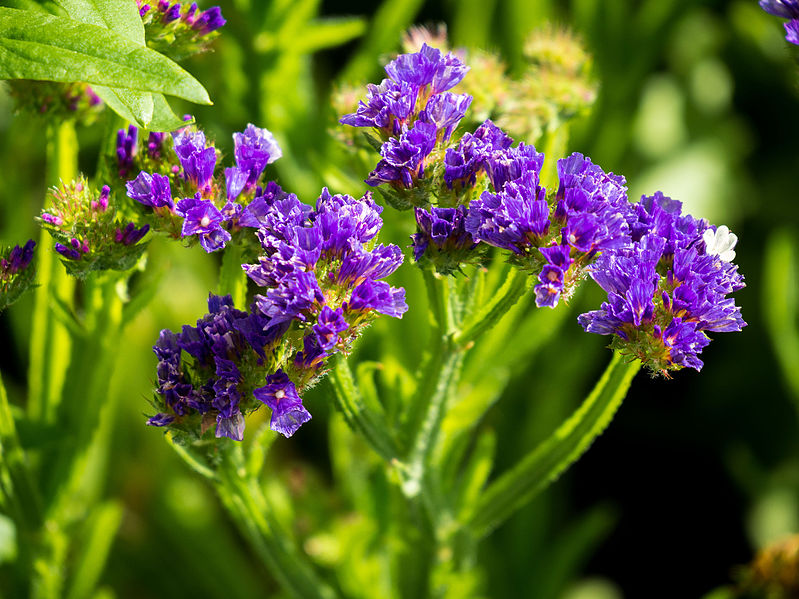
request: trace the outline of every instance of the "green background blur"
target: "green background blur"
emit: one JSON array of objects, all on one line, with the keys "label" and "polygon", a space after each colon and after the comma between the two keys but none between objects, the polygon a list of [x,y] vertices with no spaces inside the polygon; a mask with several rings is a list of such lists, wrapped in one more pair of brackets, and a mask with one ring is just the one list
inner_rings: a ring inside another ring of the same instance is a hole
[{"label": "green background blur", "polygon": [[[586,599],[654,597],[698,597],[734,579],[736,567],[751,560],[757,548],[799,530],[799,337],[797,331],[799,192],[799,52],[784,40],[781,22],[760,10],[755,0],[724,2],[678,0],[565,2],[493,0],[369,2],[269,2],[233,0],[219,3],[228,22],[212,53],[194,58],[186,66],[209,90],[214,107],[178,107],[192,114],[226,154],[232,152],[231,134],[251,122],[275,132],[285,152],[270,174],[285,188],[311,203],[323,185],[355,195],[366,186],[344,187],[342,158],[328,134],[336,119],[328,100],[334,83],[380,81],[380,60],[398,51],[401,32],[410,24],[447,23],[452,44],[499,50],[512,70],[521,67],[521,45],[528,31],[547,22],[572,26],[593,55],[600,91],[593,113],[573,126],[568,150],[584,152],[606,170],[626,175],[632,199],[659,189],[684,203],[685,211],[731,228],[739,237],[737,262],[749,285],[735,296],[749,325],[741,334],[721,335],[703,352],[703,372],[684,371],[668,382],[639,375],[612,426],[568,474],[483,543],[481,558],[487,596]],[[155,239],[148,259],[164,274],[158,296],[130,327],[119,353],[105,416],[114,422],[113,458],[106,491],[125,502],[124,520],[102,581],[119,597],[257,597],[279,593],[269,574],[251,555],[211,493],[171,452],[159,431],[143,425],[156,363],[151,347],[161,329],[193,322],[205,312],[206,293],[215,287],[216,257]],[[497,470],[503,470],[552,431],[581,399],[610,357],[602,338],[583,334],[573,316],[600,303],[600,291],[587,284],[571,304],[554,346],[542,349],[520,373],[487,419],[499,435]],[[14,115],[9,97],[0,89],[0,242],[14,244],[39,235],[33,220],[44,199],[44,122],[28,115]],[[305,401],[315,418],[294,438],[274,444],[274,481],[301,497],[310,477],[327,490],[323,501],[337,502],[326,445],[329,398],[322,384]],[[1,368],[13,402],[23,404],[32,293],[0,317]],[[378,333],[411,335],[426,319],[410,300],[411,311],[403,322],[377,326],[362,342],[367,355]],[[80,129],[82,171],[94,173],[101,127]],[[388,241],[408,246],[409,215],[386,210]],[[0,563],[11,558],[8,523],[0,519]],[[349,17],[334,35],[320,23],[322,17]]]}]

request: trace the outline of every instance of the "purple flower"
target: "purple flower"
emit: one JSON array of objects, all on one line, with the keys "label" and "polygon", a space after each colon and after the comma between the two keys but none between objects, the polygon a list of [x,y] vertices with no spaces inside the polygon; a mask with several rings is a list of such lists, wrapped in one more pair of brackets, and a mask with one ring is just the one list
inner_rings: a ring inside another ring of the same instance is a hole
[{"label": "purple flower", "polygon": [[167,133],[159,132],[151,132],[148,137],[147,146],[147,153],[150,158],[156,160],[161,158],[163,149],[163,143]]},{"label": "purple flower", "polygon": [[281,278],[277,287],[269,289],[265,296],[257,295],[256,302],[262,313],[269,318],[272,324],[277,324],[295,319],[305,320],[307,312],[316,311],[324,304],[325,300],[314,274],[310,272],[295,270]]},{"label": "purple flower", "polygon": [[0,258],[0,277],[5,278],[24,270],[28,267],[32,260],[36,243],[35,241],[29,240],[21,248],[18,244],[12,248],[7,258]]},{"label": "purple flower", "polygon": [[436,124],[418,121],[411,130],[404,127],[399,138],[390,138],[381,148],[382,159],[366,181],[370,186],[377,186],[383,183],[393,183],[399,186],[407,188],[413,187],[415,181],[424,175],[424,160],[434,148],[436,143]]},{"label": "purple flower", "polygon": [[311,419],[311,415],[303,406],[294,384],[281,369],[273,374],[266,377],[266,385],[254,390],[254,394],[257,399],[267,405],[272,411],[270,426],[272,430],[281,434],[288,438],[292,436],[302,424]]},{"label": "purple flower", "polygon": [[784,27],[786,31],[786,40],[794,44],[799,45],[799,17],[784,24]]},{"label": "purple flower", "polygon": [[347,329],[348,325],[342,314],[342,308],[338,308],[334,311],[328,306],[324,306],[319,316],[317,324],[313,325],[313,330],[316,336],[317,344],[324,350],[328,351],[333,349],[338,341],[339,337],[339,333]]},{"label": "purple flower", "polygon": [[158,427],[163,427],[167,426],[173,422],[176,418],[176,416],[170,414],[160,413],[150,418],[146,421],[146,425]]},{"label": "purple flower", "polygon": [[439,132],[444,132],[438,135],[438,141],[448,141],[453,131],[464,116],[473,99],[469,94],[456,94],[448,92],[432,96],[419,116],[420,120],[434,124]]},{"label": "purple flower", "polygon": [[409,84],[405,83],[398,83],[386,78],[380,85],[368,84],[366,100],[359,101],[358,107],[355,113],[344,115],[339,122],[346,125],[357,127],[371,127],[384,130],[389,134],[395,134],[400,125],[404,123],[415,107],[417,96],[417,89]]},{"label": "purple flower", "polygon": [[354,250],[346,254],[342,260],[340,269],[335,278],[337,283],[351,288],[368,279],[380,279],[388,276],[397,270],[404,260],[401,250],[395,245],[386,246],[380,244],[370,251],[360,250]]},{"label": "purple flower", "polygon": [[209,192],[216,161],[216,153],[213,147],[205,147],[205,135],[201,132],[184,131],[173,134],[174,148],[183,169],[185,178],[190,182],[200,191],[204,193]]},{"label": "purple flower", "polygon": [[500,193],[483,192],[479,200],[472,201],[466,221],[465,228],[476,241],[483,241],[494,246],[507,249],[519,254],[524,253],[528,247],[538,244],[540,239],[549,231],[549,206],[546,200],[546,190],[540,186],[537,170],[529,170],[522,177],[505,185]]},{"label": "purple flower", "polygon": [[439,253],[453,256],[453,262],[460,262],[461,254],[472,250],[477,244],[472,236],[466,229],[466,224],[468,209],[462,205],[455,208],[444,208],[432,207],[428,210],[420,208],[415,208],[415,217],[417,225],[417,233],[410,236],[413,242],[414,260],[419,261],[431,244]]},{"label": "purple flower", "polygon": [[382,281],[368,279],[353,289],[350,301],[345,306],[345,312],[367,312],[372,310],[385,315],[400,318],[408,309],[405,299],[405,290],[401,288],[394,288]]},{"label": "purple flower", "polygon": [[799,0],[760,0],[759,3],[760,7],[768,13],[778,17],[790,19],[799,19]]},{"label": "purple flower", "polygon": [[492,151],[485,158],[485,168],[495,191],[501,191],[507,182],[517,180],[525,174],[532,171],[538,177],[544,160],[544,155],[536,151],[535,147],[521,143],[516,147],[511,147],[501,150],[497,150],[492,147]]},{"label": "purple flower", "polygon": [[225,216],[209,201],[201,199],[198,192],[197,197],[180,200],[177,205],[176,213],[185,218],[181,233],[183,237],[198,235],[202,247],[209,253],[224,247],[225,243],[231,239],[230,233],[221,227]]},{"label": "purple flower", "polygon": [[256,127],[249,123],[244,132],[233,134],[235,148],[234,153],[238,169],[247,175],[246,186],[253,187],[268,163],[270,164],[282,156],[282,152],[273,135],[266,129]]},{"label": "purple flower", "polygon": [[130,222],[124,229],[117,228],[115,236],[115,242],[128,246],[133,245],[143,238],[145,234],[149,231],[149,224],[145,224],[141,229],[136,229],[134,222]]},{"label": "purple flower", "polygon": [[170,210],[174,210],[174,205],[170,189],[169,178],[158,173],[150,174],[146,172],[140,172],[138,176],[132,181],[126,182],[127,196],[135,200],[146,206],[157,208],[167,206]]},{"label": "purple flower", "polygon": [[577,250],[592,256],[599,251],[624,247],[630,243],[630,228],[635,219],[633,209],[627,200],[625,183],[625,179],[612,173],[606,174],[603,170],[581,154],[575,153],[569,157],[558,161],[558,169],[560,184],[556,197],[557,203],[554,215],[555,220],[565,224],[563,231],[564,240]]},{"label": "purple flower", "polygon": [[440,50],[424,44],[418,53],[402,54],[385,66],[385,71],[394,81],[410,83],[418,88],[431,85],[431,94],[437,94],[443,92],[453,87],[462,80],[469,68],[451,53],[443,57]]},{"label": "purple flower", "polygon": [[304,370],[317,371],[322,365],[325,359],[328,355],[324,348],[320,345],[320,341],[318,336],[314,334],[303,337],[303,350],[296,353],[293,363],[295,368],[299,370]]},{"label": "purple flower", "polygon": [[69,243],[69,246],[59,243],[55,244],[54,249],[61,255],[70,260],[80,260],[83,254],[89,253],[89,246],[86,240],[81,241],[76,238],[72,238]]},{"label": "purple flower", "polygon": [[222,27],[226,22],[221,13],[220,7],[213,7],[201,13],[192,24],[192,28],[198,31],[202,35],[206,35]]},{"label": "purple flower", "polygon": [[369,191],[362,198],[356,199],[348,195],[331,195],[325,187],[322,192],[316,203],[316,211],[312,216],[314,225],[319,231],[322,241],[322,249],[332,255],[341,255],[352,248],[369,241],[377,235],[383,223],[380,215],[383,209],[375,203]]},{"label": "purple flower", "polygon": [[134,125],[130,125],[127,130],[123,129],[118,130],[117,134],[116,149],[117,160],[119,167],[119,174],[120,178],[127,178],[128,174],[134,169],[134,159],[137,148],[138,130]]},{"label": "purple flower", "polygon": [[573,262],[570,256],[570,245],[554,245],[538,249],[547,262],[543,267],[538,276],[539,282],[534,289],[536,296],[536,307],[545,307],[555,308],[564,290],[566,273]]},{"label": "purple flower", "polygon": [[487,120],[472,134],[467,133],[462,136],[457,149],[450,148],[446,151],[444,160],[445,168],[444,178],[447,185],[450,189],[457,185],[468,187],[475,185],[477,174],[485,169],[490,156],[508,149],[514,141],[489,120]]},{"label": "purple flower", "polygon": [[591,276],[609,295],[600,309],[580,315],[579,322],[587,332],[615,335],[614,347],[640,359],[655,370],[663,371],[685,367],[701,369],[702,363],[698,355],[709,342],[705,332],[739,332],[745,325],[740,310],[727,295],[744,287],[743,278],[731,262],[736,238],[726,227],[708,228],[704,222],[680,214],[680,204],[658,193],[651,197],[644,197],[634,208],[639,220],[634,225],[634,244],[605,251],[590,268]]}]

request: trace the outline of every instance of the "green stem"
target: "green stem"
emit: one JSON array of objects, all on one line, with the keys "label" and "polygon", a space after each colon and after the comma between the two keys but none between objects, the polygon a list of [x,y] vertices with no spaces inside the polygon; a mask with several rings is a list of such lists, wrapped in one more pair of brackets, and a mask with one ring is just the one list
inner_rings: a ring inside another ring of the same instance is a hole
[{"label": "green stem", "polygon": [[225,249],[222,256],[222,263],[219,278],[219,291],[220,295],[225,295],[230,294],[236,307],[242,309],[246,309],[247,291],[247,279],[246,274],[241,267],[242,263],[242,246],[239,244],[228,244]]},{"label": "green stem", "polygon": [[460,375],[465,353],[453,344],[450,331],[454,328],[453,320],[447,295],[449,281],[424,273],[432,320],[435,328],[432,334],[430,355],[410,405],[409,432],[407,436],[410,441],[402,475],[403,479],[402,489],[406,496],[411,499],[419,495],[438,534],[449,527],[452,520],[448,503],[441,489],[439,474],[429,469],[431,455],[437,443],[449,400],[452,396]]},{"label": "green stem", "polygon": [[[87,280],[85,291],[87,305],[85,318],[88,334],[75,340],[73,351],[75,358],[70,365],[68,376],[73,383],[66,389],[59,411],[59,421],[72,432],[71,443],[59,449],[50,485],[52,501],[49,512],[52,518],[63,524],[95,500],[103,483],[107,446],[113,419],[101,421],[102,411],[111,409],[108,392],[121,333],[122,303],[116,291],[117,275],[103,274]],[[91,460],[91,468],[87,467]]]},{"label": "green stem", "polygon": [[320,579],[301,551],[290,538],[287,532],[282,530],[271,516],[271,511],[255,478],[247,477],[241,446],[221,440],[219,446],[222,459],[218,470],[219,476],[215,486],[220,498],[242,532],[248,539],[285,591],[292,596],[302,599],[334,599],[337,595],[334,590]]},{"label": "green stem", "polygon": [[546,440],[525,457],[513,468],[494,481],[481,496],[467,521],[469,528],[479,537],[486,535],[555,480],[584,453],[609,424],[626,395],[633,378],[642,366],[638,359],[628,363],[619,353],[615,355],[595,387],[579,408]]},{"label": "green stem", "polygon": [[527,290],[530,278],[528,274],[520,270],[515,270],[512,276],[508,277],[489,303],[484,306],[471,320],[471,324],[467,325],[460,333],[455,336],[454,344],[459,347],[465,346],[479,338],[482,334],[494,326],[522,296]]},{"label": "green stem", "polygon": [[328,377],[333,387],[335,401],[349,426],[354,430],[360,433],[375,451],[389,463],[398,458],[398,451],[396,443],[384,418],[379,414],[367,407],[355,383],[353,376],[346,359],[340,355],[334,357],[335,363]]},{"label": "green stem", "polygon": [[[52,238],[46,231],[42,230],[37,251],[37,274],[39,286],[35,292],[31,332],[28,382],[29,386],[28,405],[29,415],[33,420],[47,422],[53,420],[58,403],[70,354],[70,339],[67,329],[58,322],[50,305],[51,298],[55,296],[70,301],[75,284],[59,263]],[[62,181],[70,181],[77,176],[77,163],[78,147],[74,124],[69,121],[48,126],[46,147],[47,161],[47,184],[53,186]]]}]

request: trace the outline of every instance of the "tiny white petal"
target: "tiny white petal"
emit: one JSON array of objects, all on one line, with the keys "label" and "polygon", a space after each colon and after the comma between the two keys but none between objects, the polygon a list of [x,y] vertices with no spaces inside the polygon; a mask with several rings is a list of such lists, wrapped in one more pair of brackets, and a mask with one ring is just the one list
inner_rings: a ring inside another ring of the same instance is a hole
[{"label": "tiny white petal", "polygon": [[709,255],[718,255],[720,259],[727,262],[731,262],[736,255],[733,249],[737,243],[738,239],[736,235],[730,231],[726,225],[722,225],[717,228],[715,232],[711,229],[707,229],[703,234],[703,240],[706,246],[706,253]]}]

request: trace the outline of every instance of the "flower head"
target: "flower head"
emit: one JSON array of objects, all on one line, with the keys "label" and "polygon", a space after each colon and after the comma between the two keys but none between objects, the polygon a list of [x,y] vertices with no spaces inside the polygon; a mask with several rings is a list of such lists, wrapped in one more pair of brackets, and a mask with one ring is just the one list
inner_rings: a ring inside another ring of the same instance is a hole
[{"label": "flower head", "polygon": [[[743,278],[731,262],[735,254],[732,249],[737,239],[726,226],[711,228],[687,215],[681,216],[681,204],[660,194],[642,200],[636,207],[638,217],[634,244],[604,252],[590,268],[591,277],[609,294],[600,309],[580,315],[579,322],[587,332],[614,335],[613,347],[639,358],[653,370],[663,372],[688,367],[700,370],[703,364],[698,355],[709,342],[706,332],[739,332],[745,325],[740,310],[727,295],[744,287]],[[648,223],[648,228],[641,229],[642,223]]]},{"label": "flower head", "polygon": [[11,305],[26,291],[32,287],[35,273],[32,263],[36,244],[34,240],[29,240],[22,246],[17,245],[12,248],[4,248],[0,253],[0,312]]}]

